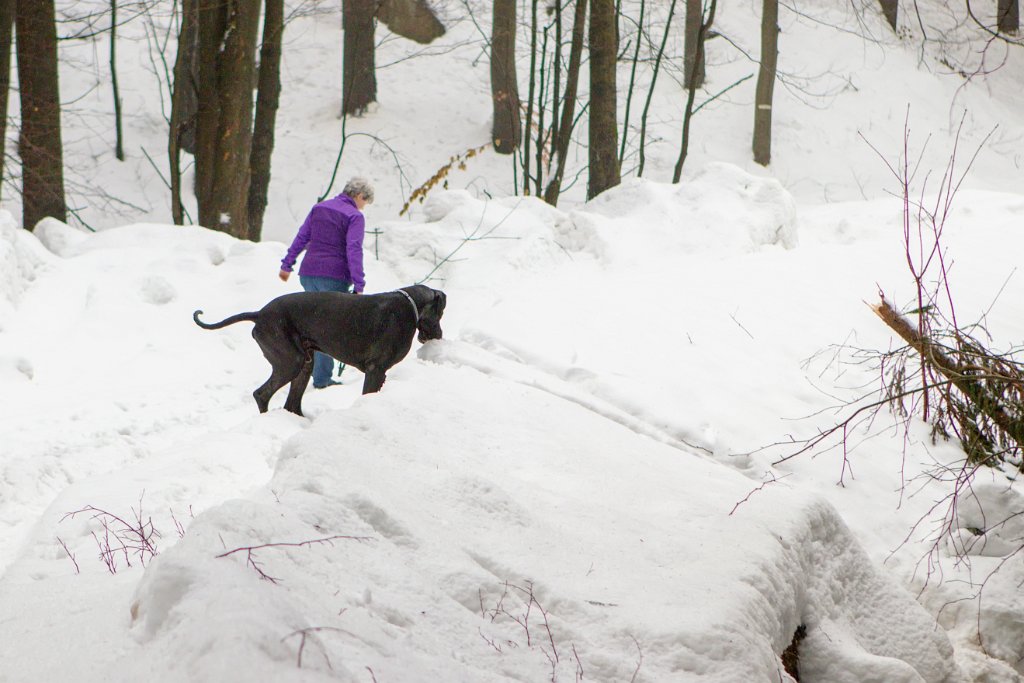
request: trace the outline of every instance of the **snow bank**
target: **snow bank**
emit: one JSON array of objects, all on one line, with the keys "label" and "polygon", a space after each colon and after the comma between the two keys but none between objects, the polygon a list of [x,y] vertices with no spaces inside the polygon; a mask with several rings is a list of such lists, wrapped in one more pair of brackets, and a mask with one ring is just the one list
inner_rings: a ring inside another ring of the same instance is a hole
[{"label": "snow bank", "polygon": [[642,264],[655,251],[664,258],[695,253],[713,253],[730,254],[755,252],[771,245],[790,249],[798,245],[796,202],[775,178],[754,176],[731,164],[711,163],[680,184],[659,183],[635,178],[624,180],[622,184],[605,192],[570,214],[573,223],[584,231],[595,230],[606,246],[600,251],[608,257],[623,261],[628,265]]},{"label": "snow bank", "polygon": [[286,443],[267,489],[249,499],[227,503],[197,517],[183,540],[150,565],[132,600],[133,631],[145,655],[121,664],[135,674],[166,666],[165,681],[204,678],[230,671],[235,677],[293,675],[305,633],[302,668],[354,681],[372,671],[377,680],[529,681],[573,678],[580,667],[589,681],[643,680],[734,681],[786,679],[778,658],[800,623],[810,629],[803,651],[811,681],[953,681],[956,674],[949,642],[911,597],[877,573],[829,504],[782,489],[757,493],[730,517],[730,509],[753,489],[751,481],[714,463],[647,439],[549,391],[502,381],[461,364],[457,345],[437,341],[422,348],[421,360],[402,365],[383,393],[360,398],[348,410],[327,413]]},{"label": "snow bank", "polygon": [[0,333],[5,329],[4,321],[9,319],[25,291],[37,277],[40,271],[52,258],[37,238],[17,225],[9,212],[0,210]]}]

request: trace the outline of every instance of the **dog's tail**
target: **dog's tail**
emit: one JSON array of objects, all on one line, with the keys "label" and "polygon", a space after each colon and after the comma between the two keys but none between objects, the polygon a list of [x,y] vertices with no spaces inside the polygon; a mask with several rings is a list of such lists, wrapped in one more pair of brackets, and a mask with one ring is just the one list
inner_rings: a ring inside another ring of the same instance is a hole
[{"label": "dog's tail", "polygon": [[199,326],[205,329],[219,329],[238,322],[247,321],[256,322],[259,317],[259,312],[247,312],[236,314],[216,323],[205,323],[198,318],[204,312],[201,310],[196,310],[193,314],[193,320]]}]

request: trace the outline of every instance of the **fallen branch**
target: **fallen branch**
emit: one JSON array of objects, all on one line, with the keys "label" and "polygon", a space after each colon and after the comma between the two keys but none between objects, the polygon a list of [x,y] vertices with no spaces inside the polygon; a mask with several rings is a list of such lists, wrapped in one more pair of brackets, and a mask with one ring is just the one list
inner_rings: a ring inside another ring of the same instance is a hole
[{"label": "fallen branch", "polygon": [[983,365],[965,365],[952,357],[939,345],[927,337],[921,335],[915,327],[895,310],[883,296],[879,304],[873,307],[873,311],[912,348],[921,356],[922,360],[948,379],[951,384],[963,394],[973,407],[991,420],[1003,433],[1014,441],[1018,448],[1024,448],[1024,421],[1010,414],[998,396],[992,394],[983,384],[984,380],[998,379],[1019,385],[1022,378],[991,374]]}]

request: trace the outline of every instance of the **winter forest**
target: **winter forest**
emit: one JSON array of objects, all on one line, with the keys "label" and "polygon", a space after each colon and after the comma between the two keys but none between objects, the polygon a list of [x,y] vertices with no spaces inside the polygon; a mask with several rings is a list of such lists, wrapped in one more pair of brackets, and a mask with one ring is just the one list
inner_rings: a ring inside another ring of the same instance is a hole
[{"label": "winter forest", "polygon": [[[995,683],[1024,681],[1024,281],[1024,36],[1014,0],[0,0],[0,407],[0,683],[94,681],[628,682]],[[304,416],[284,409],[284,390],[260,414],[252,394],[271,370],[247,323],[210,331],[192,324],[194,310],[216,321],[302,289],[277,274],[288,246],[313,204],[338,194],[354,175],[373,183],[363,247],[368,295],[420,284],[446,292],[442,339],[417,340],[378,393],[361,394],[362,371],[339,368],[339,384],[305,392]]]}]

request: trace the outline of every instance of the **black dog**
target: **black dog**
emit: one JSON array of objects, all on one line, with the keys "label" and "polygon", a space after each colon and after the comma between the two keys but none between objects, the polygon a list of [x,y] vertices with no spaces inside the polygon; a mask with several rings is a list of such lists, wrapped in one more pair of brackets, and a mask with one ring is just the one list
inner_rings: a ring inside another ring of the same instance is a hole
[{"label": "black dog", "polygon": [[266,412],[272,395],[286,384],[291,383],[285,406],[287,410],[302,416],[301,400],[312,371],[313,351],[321,351],[348,365],[352,365],[364,373],[363,394],[379,391],[385,381],[386,372],[406,356],[412,345],[413,334],[417,329],[419,342],[443,338],[440,322],[446,303],[446,293],[421,285],[414,285],[391,292],[371,295],[358,295],[334,292],[302,292],[280,296],[256,312],[239,313],[213,325],[200,321],[201,310],[194,311],[193,319],[203,329],[217,329],[242,321],[256,322],[252,334],[272,367],[271,377],[253,393],[260,412]]}]

